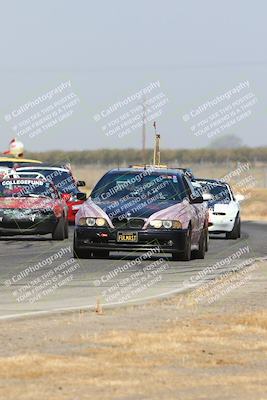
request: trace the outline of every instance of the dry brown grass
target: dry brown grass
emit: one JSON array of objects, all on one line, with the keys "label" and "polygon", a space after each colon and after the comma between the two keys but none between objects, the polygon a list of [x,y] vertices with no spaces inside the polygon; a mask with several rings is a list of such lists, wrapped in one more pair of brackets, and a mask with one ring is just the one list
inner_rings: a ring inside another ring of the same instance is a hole
[{"label": "dry brown grass", "polygon": [[251,189],[251,196],[246,200],[242,206],[242,211],[244,219],[251,220],[267,220],[267,189],[265,188],[254,188],[256,189]]},{"label": "dry brown grass", "polygon": [[[138,399],[142,398],[157,399],[196,399],[204,398],[220,399],[232,392],[241,399],[264,399],[267,382],[267,376],[263,367],[266,363],[267,349],[267,311],[238,315],[218,316],[201,314],[183,322],[170,321],[158,330],[128,331],[112,330],[103,335],[84,334],[72,337],[70,345],[79,345],[82,350],[68,355],[61,355],[36,353],[14,357],[0,358],[0,398],[7,399],[91,399]],[[177,397],[178,392],[182,397]]]}]

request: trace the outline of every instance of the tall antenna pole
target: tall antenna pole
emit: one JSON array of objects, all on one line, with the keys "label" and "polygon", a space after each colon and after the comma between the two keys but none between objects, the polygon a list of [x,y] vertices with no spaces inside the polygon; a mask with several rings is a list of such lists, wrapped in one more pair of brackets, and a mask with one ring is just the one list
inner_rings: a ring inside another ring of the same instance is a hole
[{"label": "tall antenna pole", "polygon": [[146,125],[145,121],[146,113],[146,98],[144,95],[143,102],[143,115],[142,132],[142,156],[144,165],[146,165]]},{"label": "tall antenna pole", "polygon": [[157,133],[156,127],[156,123],[154,120],[153,127],[154,125],[155,135],[155,139],[154,156],[154,165],[160,166],[160,134]]}]

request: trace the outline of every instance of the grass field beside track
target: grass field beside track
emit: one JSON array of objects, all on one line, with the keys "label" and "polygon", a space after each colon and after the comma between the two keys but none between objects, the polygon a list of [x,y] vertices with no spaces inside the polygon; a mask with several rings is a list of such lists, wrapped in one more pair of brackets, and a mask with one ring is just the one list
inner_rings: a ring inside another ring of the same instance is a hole
[{"label": "grass field beside track", "polygon": [[227,398],[237,400],[265,399],[267,383],[267,356],[266,263],[261,263],[251,280],[244,286],[237,289],[210,306],[204,305],[193,305],[190,301],[190,295],[180,295],[166,301],[155,301],[145,306],[138,306],[104,311],[103,316],[90,312],[77,313],[33,319],[2,322],[0,335],[3,346],[0,358],[0,398],[7,400],[37,400],[116,399],[152,399],[170,400],[174,399],[193,400],[211,398],[215,400],[223,400]]}]

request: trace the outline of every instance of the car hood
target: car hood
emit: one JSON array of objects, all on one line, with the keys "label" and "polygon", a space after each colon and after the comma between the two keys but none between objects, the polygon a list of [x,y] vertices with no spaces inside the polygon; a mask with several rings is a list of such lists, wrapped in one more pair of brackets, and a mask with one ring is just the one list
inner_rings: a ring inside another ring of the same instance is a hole
[{"label": "car hood", "polygon": [[54,206],[54,201],[50,199],[40,198],[0,198],[0,209],[36,209],[53,208]]},{"label": "car hood", "polygon": [[[113,227],[112,220],[114,218],[143,218],[147,220],[144,229],[148,225],[151,219],[161,218],[164,219],[178,219],[185,225],[190,219],[190,207],[187,202],[177,203],[168,200],[144,205],[142,201],[131,203],[129,200],[126,204],[107,201],[95,202],[90,198],[82,205],[76,216],[76,224],[78,224],[79,219],[82,217],[94,217],[96,218],[101,217],[106,219],[111,227]],[[138,209],[138,205],[143,206]]]},{"label": "car hood", "polygon": [[137,201],[137,198],[133,198],[124,203],[118,202],[113,202],[107,201],[95,202],[95,204],[101,208],[111,219],[115,217],[124,217],[149,218],[153,214],[157,212],[165,209],[175,204],[175,202],[167,200],[154,202],[150,203],[150,204],[142,202],[142,200]]}]

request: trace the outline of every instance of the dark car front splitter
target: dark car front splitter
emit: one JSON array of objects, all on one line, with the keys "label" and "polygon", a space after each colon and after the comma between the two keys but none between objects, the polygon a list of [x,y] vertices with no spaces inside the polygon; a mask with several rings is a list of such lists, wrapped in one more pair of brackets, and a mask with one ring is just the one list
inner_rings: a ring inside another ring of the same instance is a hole
[{"label": "dark car front splitter", "polygon": [[[90,250],[92,251],[97,250],[120,251],[138,251],[151,250],[158,247],[161,252],[172,253],[184,251],[186,244],[187,230],[180,229],[178,230],[162,230],[164,229],[157,230],[153,229],[141,230],[130,230],[102,228],[95,228],[76,226],[74,235],[75,247],[78,249]],[[126,232],[128,233],[133,232],[137,234],[138,240],[137,242],[118,242],[118,232]]]}]

